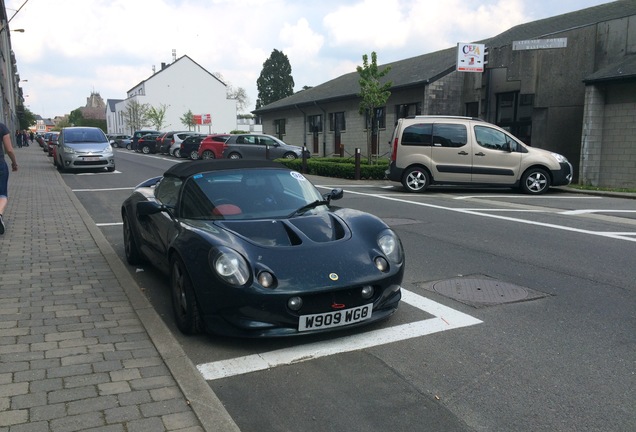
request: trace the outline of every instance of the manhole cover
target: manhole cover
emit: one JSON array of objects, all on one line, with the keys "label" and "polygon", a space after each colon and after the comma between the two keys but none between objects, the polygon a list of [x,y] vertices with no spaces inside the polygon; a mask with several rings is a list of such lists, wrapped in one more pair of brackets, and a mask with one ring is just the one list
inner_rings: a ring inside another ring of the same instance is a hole
[{"label": "manhole cover", "polygon": [[476,307],[516,302],[544,297],[547,295],[520,286],[491,279],[481,278],[466,278],[457,278],[437,282],[432,285],[432,290],[442,295]]}]

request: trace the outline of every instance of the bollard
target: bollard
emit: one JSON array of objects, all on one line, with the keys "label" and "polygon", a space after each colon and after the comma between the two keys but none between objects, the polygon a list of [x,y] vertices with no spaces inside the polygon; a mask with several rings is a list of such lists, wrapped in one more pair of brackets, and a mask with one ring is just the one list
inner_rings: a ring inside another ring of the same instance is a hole
[{"label": "bollard", "polygon": [[355,170],[354,179],[356,180],[360,180],[361,174],[360,170],[361,164],[361,152],[360,148],[355,148]]}]

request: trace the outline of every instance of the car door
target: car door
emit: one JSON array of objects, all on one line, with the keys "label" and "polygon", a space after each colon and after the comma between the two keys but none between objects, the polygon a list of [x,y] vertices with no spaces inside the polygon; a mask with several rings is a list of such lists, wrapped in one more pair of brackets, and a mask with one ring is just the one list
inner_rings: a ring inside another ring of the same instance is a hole
[{"label": "car door", "polygon": [[468,138],[468,132],[466,124],[458,123],[435,122],[433,125],[433,142],[431,155],[432,173],[436,182],[457,183],[470,183],[471,179],[472,160],[473,156]]},{"label": "car door", "polygon": [[281,148],[275,140],[270,137],[264,136],[258,136],[259,147],[261,147],[258,152],[262,151],[263,158],[267,157],[270,160],[283,157],[285,149]]},{"label": "car door", "polygon": [[182,181],[180,179],[172,177],[164,177],[156,187],[155,194],[155,199],[168,208],[168,210],[159,212],[146,217],[140,220],[140,234],[142,238],[142,250],[145,256],[149,258],[156,267],[160,268],[168,268],[168,262],[167,251],[170,241],[174,236],[179,223],[174,218],[174,214]]},{"label": "car door", "polygon": [[473,152],[472,183],[513,185],[518,179],[522,155],[520,151],[520,146],[513,138],[502,131],[486,125],[473,125],[474,141]]},{"label": "car door", "polygon": [[244,135],[238,137],[236,142],[239,144],[241,153],[243,158],[250,159],[263,159],[265,156],[265,147],[259,145],[258,138],[254,135]]}]

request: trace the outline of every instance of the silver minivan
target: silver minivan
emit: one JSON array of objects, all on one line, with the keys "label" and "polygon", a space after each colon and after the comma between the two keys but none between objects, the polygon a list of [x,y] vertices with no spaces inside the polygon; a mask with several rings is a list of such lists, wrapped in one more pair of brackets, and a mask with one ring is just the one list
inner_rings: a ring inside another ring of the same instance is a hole
[{"label": "silver minivan", "polygon": [[546,192],[550,186],[568,185],[572,182],[573,167],[563,155],[528,146],[500,127],[475,118],[447,116],[414,116],[398,120],[393,136],[391,161],[386,175],[389,180],[400,182],[408,192],[423,192],[429,185],[436,184],[475,185],[509,187],[519,187],[524,193],[539,194]]},{"label": "silver minivan", "polygon": [[68,127],[62,129],[59,135],[56,149],[55,160],[55,164],[60,171],[64,171],[74,169],[82,169],[105,168],[111,172],[115,170],[115,162],[113,150],[109,141],[105,134],[100,128],[94,127]]}]

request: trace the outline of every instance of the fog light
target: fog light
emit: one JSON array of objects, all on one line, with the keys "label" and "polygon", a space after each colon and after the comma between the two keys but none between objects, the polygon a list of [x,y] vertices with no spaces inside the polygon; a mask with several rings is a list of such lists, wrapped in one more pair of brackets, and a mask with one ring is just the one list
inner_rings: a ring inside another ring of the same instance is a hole
[{"label": "fog light", "polygon": [[386,272],[388,269],[388,262],[382,257],[378,257],[376,258],[375,258],[374,262],[377,269],[383,272]]},{"label": "fog light", "polygon": [[270,288],[274,287],[275,281],[274,276],[270,273],[266,271],[264,271],[258,274],[258,281],[262,286],[266,288]]},{"label": "fog light", "polygon": [[303,303],[302,299],[299,297],[293,297],[288,300],[288,305],[289,309],[296,311],[297,311],[302,307]]},{"label": "fog light", "polygon": [[372,297],[374,293],[374,288],[371,286],[364,286],[361,291],[361,294],[362,298],[367,299],[368,299]]}]

